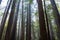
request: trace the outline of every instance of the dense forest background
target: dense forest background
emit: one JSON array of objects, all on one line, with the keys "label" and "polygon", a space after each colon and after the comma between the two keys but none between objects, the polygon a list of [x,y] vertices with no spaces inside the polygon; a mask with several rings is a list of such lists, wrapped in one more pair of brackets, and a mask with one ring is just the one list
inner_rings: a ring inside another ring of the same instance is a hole
[{"label": "dense forest background", "polygon": [[[16,40],[20,40],[20,37],[21,37],[21,33],[23,29],[22,29],[22,27],[21,27],[22,25],[21,25],[22,24],[21,22],[23,17],[23,26],[25,26],[23,27],[24,28],[24,33],[25,35],[24,35],[24,39],[26,39],[26,18],[27,18],[27,11],[29,12],[27,9],[29,9],[28,5],[29,6],[29,3],[30,3],[30,6],[32,6],[30,7],[30,13],[31,13],[31,37],[32,39],[31,40],[39,40],[39,37],[40,37],[40,31],[39,31],[40,29],[39,29],[39,14],[38,14],[39,12],[38,12],[38,4],[37,4],[37,0],[23,0],[23,3],[22,3],[22,0],[20,1],[19,12],[18,11],[17,30],[16,30]],[[43,10],[44,10],[44,12],[46,12],[48,20],[47,21],[48,21],[48,25],[50,29],[50,35],[52,35],[55,40],[59,40],[59,38],[58,38],[58,31],[57,32],[58,28],[57,28],[57,24],[55,23],[55,18],[57,17],[55,16],[55,12],[53,11],[52,6],[50,0],[45,0],[45,4],[44,4],[44,0],[42,0]],[[8,0],[2,0],[1,4],[0,4],[0,25],[2,20],[2,19],[6,6],[8,6],[7,3]],[[3,32],[1,40],[4,40],[5,37],[7,26],[8,25],[8,19],[9,19],[9,16],[10,14],[8,14],[8,17],[7,16],[6,23],[5,23],[5,26]],[[60,14],[60,0],[55,0],[59,12]],[[45,21],[46,21],[46,17],[44,13]],[[11,8],[10,8],[9,12],[11,11]],[[47,23],[45,22],[47,27]],[[22,5],[22,4],[24,4]],[[45,8],[47,8],[45,9]],[[23,14],[22,13],[23,12]],[[22,16],[22,15],[24,15]],[[18,0],[17,0],[18,1]],[[23,8],[22,7],[23,7]]]}]

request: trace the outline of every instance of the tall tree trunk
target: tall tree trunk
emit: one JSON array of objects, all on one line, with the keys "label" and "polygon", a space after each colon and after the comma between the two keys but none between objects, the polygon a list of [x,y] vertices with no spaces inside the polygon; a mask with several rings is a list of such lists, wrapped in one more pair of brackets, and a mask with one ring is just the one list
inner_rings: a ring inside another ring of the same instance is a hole
[{"label": "tall tree trunk", "polygon": [[10,3],[9,1],[9,0],[8,0],[7,4],[9,5],[7,6],[6,7],[6,8],[4,12],[3,16],[0,27],[0,40],[2,36],[2,34],[4,27],[6,20],[7,16],[9,12],[9,9],[13,1],[14,0],[10,0]]},{"label": "tall tree trunk", "polygon": [[58,27],[56,28],[58,28],[58,32],[57,35],[59,40],[60,40],[60,17],[56,4],[54,0],[50,0],[52,5],[53,10],[55,14],[55,18],[56,16],[55,21]]},{"label": "tall tree trunk", "polygon": [[17,6],[15,16],[13,22],[12,28],[11,32],[12,32],[10,37],[12,38],[9,40],[16,40],[16,34],[17,22],[18,15],[19,9],[20,0],[18,0],[17,4],[16,8]]},{"label": "tall tree trunk", "polygon": [[45,0],[44,1],[44,9],[46,20],[47,29],[48,39],[51,40],[50,33],[49,26],[48,19],[46,11],[46,5]]},{"label": "tall tree trunk", "polygon": [[7,27],[5,38],[5,40],[10,40],[10,34],[13,23],[13,20],[15,12],[15,5],[16,7],[15,3],[16,5],[16,0],[13,0],[13,2],[10,15],[9,18],[8,24]]},{"label": "tall tree trunk", "polygon": [[31,40],[31,4],[29,2],[27,9],[27,20],[26,31],[26,40]]},{"label": "tall tree trunk", "polygon": [[40,36],[42,36],[38,39],[41,40],[49,40],[47,36],[48,36],[47,33],[46,28],[44,15],[42,3],[42,0],[37,0],[38,4],[39,16],[39,20],[40,32]]},{"label": "tall tree trunk", "polygon": [[50,20],[48,23],[48,18],[46,10],[46,5],[45,0],[44,1],[44,8],[46,19],[47,28],[48,38],[50,40],[55,40],[53,36],[53,32],[51,22],[50,18],[49,20]]},{"label": "tall tree trunk", "polygon": [[21,24],[22,22],[21,27],[21,36],[20,40],[24,40],[24,24],[25,26],[24,21],[24,14],[23,10],[24,6],[23,4],[23,0],[22,1],[22,20]]}]

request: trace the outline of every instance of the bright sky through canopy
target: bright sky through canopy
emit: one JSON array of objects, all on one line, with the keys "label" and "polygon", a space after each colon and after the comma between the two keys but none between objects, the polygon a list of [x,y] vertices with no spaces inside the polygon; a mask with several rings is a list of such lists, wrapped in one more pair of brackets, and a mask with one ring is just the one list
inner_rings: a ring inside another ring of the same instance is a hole
[{"label": "bright sky through canopy", "polygon": [[8,0],[2,0],[1,4],[0,5],[1,8],[5,7],[7,3]]}]

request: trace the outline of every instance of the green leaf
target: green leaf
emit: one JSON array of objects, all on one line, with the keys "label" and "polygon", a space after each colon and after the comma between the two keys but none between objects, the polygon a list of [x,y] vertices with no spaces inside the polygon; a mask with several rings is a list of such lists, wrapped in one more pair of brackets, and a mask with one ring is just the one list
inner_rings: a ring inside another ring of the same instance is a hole
[{"label": "green leaf", "polygon": [[34,0],[29,0],[29,3],[32,3],[33,1]]}]

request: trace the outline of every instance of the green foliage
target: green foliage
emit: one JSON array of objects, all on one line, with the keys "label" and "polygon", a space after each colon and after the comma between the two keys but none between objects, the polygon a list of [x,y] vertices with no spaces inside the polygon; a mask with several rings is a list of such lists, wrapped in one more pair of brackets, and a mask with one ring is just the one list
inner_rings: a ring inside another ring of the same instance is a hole
[{"label": "green foliage", "polygon": [[32,0],[25,0],[25,2],[29,2],[30,4],[34,1]]},{"label": "green foliage", "polygon": [[25,2],[26,2],[30,1],[28,2],[31,3],[34,1],[32,0],[25,0]]}]

